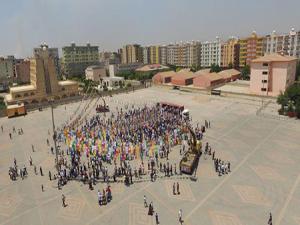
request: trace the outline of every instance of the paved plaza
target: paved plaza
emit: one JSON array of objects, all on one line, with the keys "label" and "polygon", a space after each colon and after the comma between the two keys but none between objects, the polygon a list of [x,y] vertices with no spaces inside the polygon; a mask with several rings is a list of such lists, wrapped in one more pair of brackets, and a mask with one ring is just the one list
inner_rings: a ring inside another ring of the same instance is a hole
[{"label": "paved plaza", "polygon": [[[182,208],[184,224],[189,225],[248,225],[267,224],[270,211],[273,215],[273,225],[300,225],[300,122],[296,120],[281,120],[276,117],[270,117],[255,115],[261,104],[260,100],[254,100],[204,95],[196,92],[185,92],[163,88],[153,87],[151,88],[105,98],[112,111],[119,107],[134,105],[154,104],[156,102],[165,101],[183,105],[190,110],[193,124],[204,124],[204,120],[210,120],[211,126],[204,135],[203,143],[209,142],[217,157],[231,162],[231,173],[220,177],[215,171],[211,157],[201,157],[197,173],[198,179],[195,183],[185,175],[158,178],[155,182],[144,179],[128,187],[120,182],[111,184],[113,199],[109,204],[99,207],[97,199],[97,190],[105,188],[106,184],[98,183],[92,192],[79,181],[71,181],[60,190],[56,189],[57,183],[48,179],[48,170],[54,171],[54,157],[46,143],[47,138],[52,139],[47,130],[52,130],[51,108],[40,111],[30,112],[27,116],[9,119],[1,117],[0,122],[5,131],[0,134],[0,225],[51,225],[56,224],[71,225],[150,225],[155,224],[155,216],[147,216],[147,210],[143,204],[143,196],[147,195],[147,200],[153,202],[154,210],[158,212],[161,225],[178,225],[178,210]],[[55,122],[58,127],[71,116],[81,103],[77,102],[63,106],[59,106],[54,109]],[[29,175],[25,180],[10,181],[8,174],[8,168],[13,165],[14,156],[19,166],[26,165]],[[170,154],[170,162],[178,164],[180,160],[179,148],[177,145]],[[29,161],[30,155],[36,167],[42,166],[45,176],[35,175]],[[181,191],[181,195],[172,195],[172,184],[179,181]],[[13,126],[23,129],[24,135],[13,134],[12,141],[9,136]],[[66,196],[67,207],[62,208],[61,193]],[[91,116],[96,113],[93,107],[86,115]],[[35,145],[35,152],[32,152],[31,144]],[[95,98],[90,105],[97,105]],[[45,191],[41,191],[42,183]],[[103,104],[100,99],[98,104]]]}]

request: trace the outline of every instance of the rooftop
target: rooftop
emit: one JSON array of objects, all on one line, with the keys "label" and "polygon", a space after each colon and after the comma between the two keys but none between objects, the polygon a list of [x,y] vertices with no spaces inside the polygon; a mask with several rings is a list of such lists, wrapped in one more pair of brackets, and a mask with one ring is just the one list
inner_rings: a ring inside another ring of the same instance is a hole
[{"label": "rooftop", "polygon": [[11,87],[10,90],[11,93],[15,92],[19,92],[30,91],[36,90],[36,88],[32,85],[23,85],[25,86],[21,86]]},{"label": "rooftop", "polygon": [[276,54],[272,54],[266,55],[262,57],[260,57],[251,61],[252,62],[256,63],[257,62],[288,62],[292,61],[297,60],[297,58],[289,56],[284,55],[286,56],[284,56],[279,54],[274,53]]},{"label": "rooftop", "polygon": [[63,81],[59,81],[58,84],[62,86],[72,85],[79,84],[75,81],[67,80]]}]

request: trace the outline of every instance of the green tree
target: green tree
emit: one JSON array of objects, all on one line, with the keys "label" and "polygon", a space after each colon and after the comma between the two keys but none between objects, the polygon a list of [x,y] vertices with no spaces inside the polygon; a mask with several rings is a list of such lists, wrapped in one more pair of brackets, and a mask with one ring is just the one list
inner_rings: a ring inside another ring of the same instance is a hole
[{"label": "green tree", "polygon": [[281,110],[285,109],[284,108],[284,105],[285,107],[288,103],[289,99],[287,95],[281,92],[277,98],[277,103],[281,105]]},{"label": "green tree", "polygon": [[245,65],[242,69],[241,71],[241,75],[243,80],[250,80],[250,66],[249,65]]},{"label": "green tree", "polygon": [[299,59],[297,64],[296,71],[296,80],[300,81],[300,61]]},{"label": "green tree", "polygon": [[221,71],[221,69],[219,65],[213,63],[211,66],[210,72],[213,73],[211,72],[216,72],[217,73]]}]

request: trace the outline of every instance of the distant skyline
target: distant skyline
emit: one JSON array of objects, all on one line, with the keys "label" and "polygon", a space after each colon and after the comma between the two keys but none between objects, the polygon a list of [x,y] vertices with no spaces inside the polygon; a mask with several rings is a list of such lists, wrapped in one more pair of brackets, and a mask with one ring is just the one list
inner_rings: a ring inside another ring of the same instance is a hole
[{"label": "distant skyline", "polygon": [[18,57],[32,57],[32,49],[45,42],[51,47],[60,48],[73,42],[84,45],[89,42],[93,45],[98,45],[100,51],[114,51],[126,44],[136,43],[144,45],[157,44],[165,44],[173,42],[197,40],[204,41],[214,40],[217,35],[223,40],[227,40],[230,36],[246,37],[254,30],[260,35],[270,34],[274,29],[279,33],[287,33],[293,26],[296,30],[300,30],[300,0],[254,0],[250,1],[242,0],[140,0],[10,0],[2,3],[0,9],[0,56],[14,55]]}]

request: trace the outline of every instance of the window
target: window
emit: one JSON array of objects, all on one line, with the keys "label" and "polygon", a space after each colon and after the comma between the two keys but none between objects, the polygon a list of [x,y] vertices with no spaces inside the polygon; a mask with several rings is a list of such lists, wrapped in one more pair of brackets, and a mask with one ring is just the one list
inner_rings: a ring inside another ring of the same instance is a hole
[{"label": "window", "polygon": [[263,63],[263,66],[268,66],[268,63]]},{"label": "window", "polygon": [[268,71],[263,71],[262,73],[263,75],[267,75],[268,73]]},{"label": "window", "polygon": [[265,92],[266,90],[266,88],[261,88],[261,91]]},{"label": "window", "polygon": [[262,83],[267,83],[267,80],[262,80]]}]

